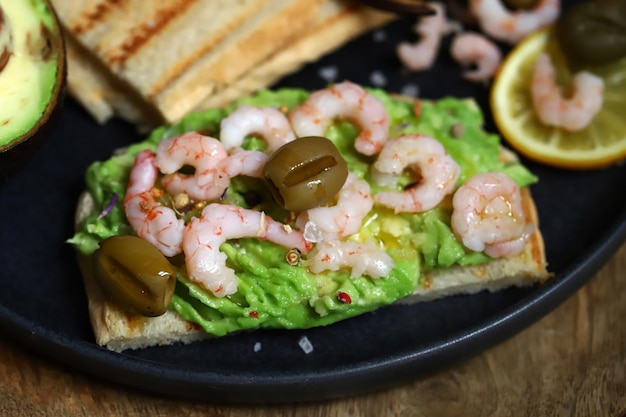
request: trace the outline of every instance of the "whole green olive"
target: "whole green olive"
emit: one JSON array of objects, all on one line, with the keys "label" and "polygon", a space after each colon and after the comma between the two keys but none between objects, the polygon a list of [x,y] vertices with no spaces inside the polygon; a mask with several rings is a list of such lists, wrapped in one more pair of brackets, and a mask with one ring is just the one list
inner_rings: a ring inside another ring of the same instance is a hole
[{"label": "whole green olive", "polygon": [[337,194],[347,179],[348,171],[347,164],[333,143],[327,138],[315,136],[299,138],[282,146],[271,155],[264,168],[264,177],[277,203],[286,209],[292,211],[300,211],[319,206],[328,202]]},{"label": "whole green olive", "polygon": [[94,276],[105,296],[126,310],[139,313],[145,316],[157,316],[165,313],[172,297],[176,283],[176,274],[174,269],[167,259],[155,246],[140,238],[133,236],[113,236],[102,241],[99,248],[94,254],[93,260]]},{"label": "whole green olive", "polygon": [[504,5],[505,3],[506,7],[512,10],[529,10],[533,8],[537,5],[538,1],[539,0],[504,0]]},{"label": "whole green olive", "polygon": [[567,11],[557,26],[557,38],[566,55],[576,62],[584,64],[600,64],[609,62],[626,56],[626,0],[596,0],[578,4]]}]

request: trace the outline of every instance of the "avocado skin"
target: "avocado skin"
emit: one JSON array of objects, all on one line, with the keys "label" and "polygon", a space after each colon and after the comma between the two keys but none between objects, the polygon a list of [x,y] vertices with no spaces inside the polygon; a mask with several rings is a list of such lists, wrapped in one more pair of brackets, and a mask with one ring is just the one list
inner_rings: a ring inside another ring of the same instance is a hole
[{"label": "avocado skin", "polygon": [[5,145],[0,147],[0,184],[6,182],[28,162],[40,149],[60,118],[66,94],[67,78],[67,61],[64,37],[57,14],[49,0],[42,0],[54,18],[54,26],[51,38],[53,49],[57,51],[57,74],[51,99],[42,115],[29,131]]},{"label": "avocado skin", "polygon": [[49,107],[45,114],[33,128],[26,134],[0,149],[0,183],[6,182],[30,160],[42,146],[46,139],[54,128],[62,112],[62,104],[65,94],[65,85],[59,91],[58,103]]}]

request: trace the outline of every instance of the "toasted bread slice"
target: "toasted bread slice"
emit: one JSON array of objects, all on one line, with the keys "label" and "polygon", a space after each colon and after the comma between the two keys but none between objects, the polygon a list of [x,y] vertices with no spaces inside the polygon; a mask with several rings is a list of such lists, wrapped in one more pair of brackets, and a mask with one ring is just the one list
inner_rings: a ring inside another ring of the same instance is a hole
[{"label": "toasted bread slice", "polygon": [[331,0],[324,3],[314,23],[304,33],[299,36],[286,48],[280,50],[233,82],[225,84],[221,88],[208,95],[196,106],[197,110],[222,107],[238,99],[249,95],[276,82],[287,74],[295,72],[307,64],[315,61],[343,45],[350,40],[361,34],[383,25],[396,18],[396,15],[376,10],[353,2],[338,0]]},{"label": "toasted bread slice", "polygon": [[[227,0],[209,1],[164,0],[160,1],[129,0],[121,2],[104,2],[97,0],[52,0],[66,33],[68,54],[68,90],[94,117],[98,122],[103,123],[115,115],[134,123],[144,130],[162,123],[164,118],[142,91],[143,87],[160,79],[162,84],[173,66],[188,64],[198,50],[207,50],[221,42],[233,28],[239,26],[262,8],[262,0],[240,0],[233,2]],[[138,71],[147,65],[149,69],[136,77],[124,78],[121,72],[134,70]],[[212,19],[219,19],[220,24],[206,25]],[[195,22],[187,16],[195,15],[199,19]],[[196,42],[187,46],[183,42]],[[149,115],[160,115],[156,118]]]},{"label": "toasted bread slice", "polygon": [[[314,21],[324,0],[268,0],[261,9],[245,22],[245,24],[232,30],[224,40],[213,47],[210,52],[197,57],[185,64],[184,71],[180,71],[175,78],[171,78],[158,89],[153,88],[145,94],[162,113],[168,122],[174,122],[196,107],[203,98],[237,79],[277,51],[285,48]],[[126,79],[134,79],[134,74]]]},{"label": "toasted bread slice", "polygon": [[155,93],[193,62],[218,45],[234,30],[263,9],[265,1],[261,0],[195,0],[191,1],[181,0],[127,0],[120,2],[105,2],[90,0],[55,0],[54,5],[66,29],[114,73],[134,86],[145,96]]},{"label": "toasted bread slice", "polygon": [[[412,303],[455,295],[475,293],[481,291],[494,291],[513,286],[523,287],[541,283],[552,276],[547,271],[543,238],[540,232],[536,208],[529,189],[525,187],[522,191],[523,205],[527,222],[534,225],[535,230],[524,251],[513,257],[497,259],[487,264],[472,266],[457,266],[428,272],[422,285],[414,291],[413,295],[397,302],[399,303]],[[79,264],[84,281],[88,302],[90,319],[97,344],[116,351],[177,343],[187,343],[212,337],[198,326],[185,320],[175,312],[170,310],[161,316],[148,318],[137,314],[128,313],[106,299],[95,282],[90,258],[79,256]],[[84,192],[79,201],[76,217],[77,225],[95,209],[90,194]]]},{"label": "toasted bread slice", "polygon": [[[95,67],[80,58],[88,50],[101,65],[123,83],[123,91],[141,98],[170,123],[189,111],[203,98],[218,86],[234,80],[290,41],[313,22],[324,0],[202,0],[188,1],[176,0],[152,1],[134,0],[102,3],[89,0],[53,0],[66,31],[82,49],[73,48],[69,66],[74,67],[72,59],[76,58],[90,69]],[[102,120],[117,109],[110,102],[108,108],[102,100],[85,100],[99,106],[97,112]],[[109,78],[105,78],[100,92],[111,84]],[[70,77],[81,72],[70,71]]]},{"label": "toasted bread slice", "polygon": [[[291,39],[283,38],[288,44],[263,42],[273,50],[257,49],[252,44],[254,39],[261,39],[266,28],[257,25],[257,31],[242,31],[230,37],[239,39],[238,46],[229,47],[226,41],[187,71],[181,77],[171,81],[160,91],[149,97],[141,93],[131,80],[125,80],[111,70],[106,63],[77,37],[86,28],[97,24],[96,3],[85,0],[85,10],[81,15],[69,0],[54,0],[66,25],[68,57],[68,88],[72,96],[80,102],[100,124],[115,116],[120,117],[136,125],[141,132],[166,122],[165,110],[169,113],[168,121],[175,121],[181,113],[216,106],[223,106],[254,91],[268,86],[280,78],[317,59],[355,37],[394,18],[391,14],[379,12],[347,0],[323,0],[312,22]],[[294,7],[285,9],[281,24],[289,23],[290,15],[298,10]],[[257,60],[247,54],[251,50],[255,51],[256,56],[267,55],[265,59],[252,65]],[[220,62],[210,71],[200,70],[216,60]],[[100,12],[104,15],[114,13],[109,7]],[[257,18],[257,23],[270,22],[267,14],[265,19]],[[90,11],[94,16],[90,24],[85,16],[89,16]],[[278,28],[269,24],[275,32]],[[279,14],[274,19],[281,19]]]}]

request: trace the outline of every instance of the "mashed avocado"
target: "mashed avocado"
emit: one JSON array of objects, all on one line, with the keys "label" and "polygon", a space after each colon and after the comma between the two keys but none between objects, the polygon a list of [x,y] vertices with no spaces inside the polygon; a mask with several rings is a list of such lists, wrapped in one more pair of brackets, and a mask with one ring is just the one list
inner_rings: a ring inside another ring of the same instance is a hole
[{"label": "mashed avocado", "polygon": [[[283,328],[304,328],[330,324],[392,303],[411,294],[421,283],[422,271],[456,264],[467,265],[487,262],[491,259],[481,253],[468,252],[457,240],[449,226],[451,211],[447,203],[421,214],[396,214],[384,208],[376,208],[368,215],[360,232],[349,238],[358,241],[374,239],[383,244],[396,265],[387,278],[375,279],[367,277],[350,278],[350,271],[327,272],[317,275],[310,273],[303,265],[293,266],[285,261],[286,249],[269,242],[262,242],[255,239],[241,239],[223,244],[220,249],[228,255],[228,266],[235,270],[239,278],[238,293],[221,298],[215,297],[186,278],[183,263],[179,260],[178,284],[170,306],[187,319],[197,323],[210,333],[218,336],[240,330],[264,327]],[[499,159],[499,136],[483,132],[483,119],[479,108],[473,101],[447,98],[434,102],[422,101],[417,117],[413,103],[394,98],[380,90],[369,90],[385,103],[391,122],[390,129],[392,136],[421,132],[437,138],[462,168],[459,184],[478,172],[497,171],[505,172],[522,187],[534,183],[537,178],[519,163],[505,163]],[[136,154],[142,149],[155,149],[159,141],[192,130],[215,136],[219,134],[219,123],[235,106],[188,115],[178,125],[158,128],[143,142],[133,145],[125,153],[91,165],[86,174],[87,186],[100,210],[108,206],[115,195],[124,196],[129,172]],[[125,218],[120,197],[117,204],[104,217],[95,213],[85,220],[80,231],[69,241],[85,256],[97,250],[99,241],[113,235],[133,233]],[[226,202],[248,207],[253,194],[253,206],[278,219],[285,219],[287,214],[273,202],[269,192],[260,180],[240,177],[233,179],[225,198]],[[369,166],[374,160],[356,153],[352,143],[358,132],[357,127],[348,122],[336,122],[326,134],[337,145],[350,169],[360,177],[369,180]],[[241,101],[253,105],[292,108],[306,99],[309,93],[298,89],[285,89],[276,91],[265,91]],[[249,149],[263,149],[264,141],[259,138],[249,138],[244,146]],[[407,173],[405,185],[413,181]],[[370,181],[373,193],[377,191],[376,185]],[[198,212],[187,213],[187,220]]]}]

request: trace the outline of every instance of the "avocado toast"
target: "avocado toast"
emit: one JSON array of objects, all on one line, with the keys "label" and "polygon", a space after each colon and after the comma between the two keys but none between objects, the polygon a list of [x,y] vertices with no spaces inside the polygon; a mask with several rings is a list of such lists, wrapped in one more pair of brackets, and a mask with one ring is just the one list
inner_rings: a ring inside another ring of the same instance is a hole
[{"label": "avocado toast", "polygon": [[[434,102],[409,100],[370,88],[366,92],[384,106],[388,119],[389,141],[408,135],[426,135],[436,139],[460,168],[452,191],[436,207],[416,213],[397,212],[377,203],[365,215],[358,232],[341,239],[357,244],[373,243],[393,260],[388,273],[383,276],[354,275],[349,267],[312,273],[309,259],[315,252],[303,253],[290,263],[286,258],[291,249],[271,242],[248,237],[228,240],[220,246],[220,252],[227,256],[227,267],[235,272],[237,279],[236,292],[216,295],[188,276],[188,266],[178,255],[170,257],[177,277],[176,288],[165,313],[156,317],[148,317],[124,309],[103,293],[93,274],[93,258],[101,241],[115,235],[136,235],[126,217],[123,200],[127,192],[129,174],[138,155],[146,150],[156,151],[160,142],[192,132],[219,138],[221,121],[243,105],[279,109],[287,115],[313,95],[297,88],[262,92],[227,107],[188,115],[178,124],[157,129],[144,141],[133,145],[106,161],[93,163],[86,174],[87,191],[79,203],[77,214],[77,232],[70,242],[76,247],[89,301],[90,316],[97,343],[117,351],[225,335],[234,332],[264,328],[300,329],[327,325],[397,302],[410,302],[484,290],[496,290],[513,285],[531,285],[549,279],[535,208],[528,187],[538,179],[501,146],[498,136],[484,132],[481,112],[473,101],[448,98]],[[496,258],[467,248],[451,227],[454,191],[478,173],[503,173],[519,187],[525,222],[531,229],[522,251],[514,255]],[[261,211],[274,221],[284,222],[298,232],[294,214],[280,207],[263,179],[242,175],[233,177],[216,204],[240,206],[244,209]],[[351,173],[368,184],[374,197],[384,189],[370,174],[378,154],[366,155],[354,150],[354,142],[359,133],[358,123],[344,119],[334,121],[324,134],[339,150]],[[398,193],[417,186],[415,173],[405,172],[397,176]],[[262,152],[268,147],[262,138],[250,134],[242,145],[245,150]],[[184,213],[186,226],[203,214],[199,209]],[[331,206],[337,202],[332,200],[323,206]]]}]

